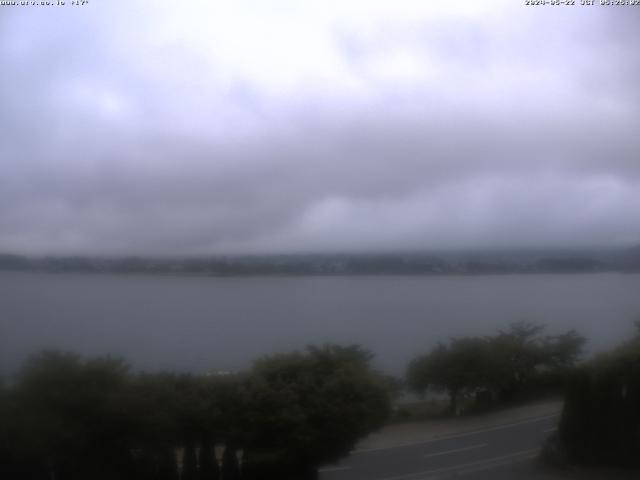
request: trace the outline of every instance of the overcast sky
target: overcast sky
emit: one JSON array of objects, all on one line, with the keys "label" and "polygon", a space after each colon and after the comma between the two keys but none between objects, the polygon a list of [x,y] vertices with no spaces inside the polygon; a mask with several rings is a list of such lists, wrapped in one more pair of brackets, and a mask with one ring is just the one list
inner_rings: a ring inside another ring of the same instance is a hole
[{"label": "overcast sky", "polygon": [[42,254],[182,254],[559,246],[629,245],[640,241],[640,7],[525,6],[523,1],[432,1],[324,0],[228,1],[94,0],[81,7],[0,6],[0,251]]}]

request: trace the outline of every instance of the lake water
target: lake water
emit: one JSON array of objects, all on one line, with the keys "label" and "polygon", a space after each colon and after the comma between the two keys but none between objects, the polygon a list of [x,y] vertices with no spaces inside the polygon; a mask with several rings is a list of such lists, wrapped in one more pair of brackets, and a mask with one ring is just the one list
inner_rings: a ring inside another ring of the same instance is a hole
[{"label": "lake water", "polygon": [[198,371],[242,369],[260,355],[303,347],[310,343],[335,342],[361,344],[376,353],[375,365],[391,373],[401,373],[411,358],[450,336],[493,333],[515,320],[532,320],[547,324],[549,333],[575,328],[588,337],[591,352],[610,347],[633,332],[632,320],[640,318],[640,275],[620,274],[556,275],[317,277],[249,277],[233,278],[20,273],[0,272],[0,371],[13,371],[27,355],[46,347],[69,349],[88,355],[109,353],[125,357],[137,368],[152,370],[163,368]]}]

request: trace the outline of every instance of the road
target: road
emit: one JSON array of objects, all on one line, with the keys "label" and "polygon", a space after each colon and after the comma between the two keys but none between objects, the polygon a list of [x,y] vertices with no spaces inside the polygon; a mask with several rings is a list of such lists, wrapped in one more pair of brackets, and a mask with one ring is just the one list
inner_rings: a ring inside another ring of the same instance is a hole
[{"label": "road", "polygon": [[538,478],[533,460],[537,456],[544,441],[555,428],[560,415],[555,413],[516,421],[508,424],[492,426],[464,433],[458,433],[434,439],[403,445],[355,451],[341,463],[320,470],[320,480],[420,480],[443,479],[454,477],[466,477],[470,479],[521,479]]}]

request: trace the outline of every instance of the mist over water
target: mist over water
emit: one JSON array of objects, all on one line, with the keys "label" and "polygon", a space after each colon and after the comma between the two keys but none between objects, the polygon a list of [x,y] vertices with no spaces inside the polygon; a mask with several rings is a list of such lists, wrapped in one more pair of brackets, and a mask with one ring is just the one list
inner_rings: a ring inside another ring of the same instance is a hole
[{"label": "mist over water", "polygon": [[589,353],[605,349],[626,338],[633,330],[632,321],[640,316],[640,275],[634,274],[446,276],[377,276],[230,278],[122,275],[47,274],[0,272],[0,373],[14,372],[26,356],[43,348],[69,349],[87,355],[110,354],[125,357],[137,369],[150,370],[167,369],[200,372],[210,370],[236,370],[246,368],[258,356],[325,342],[358,343],[376,353],[375,365],[388,373],[401,374],[412,357],[453,336],[492,334],[512,321],[529,320],[547,324],[549,333],[574,328],[587,337]]}]

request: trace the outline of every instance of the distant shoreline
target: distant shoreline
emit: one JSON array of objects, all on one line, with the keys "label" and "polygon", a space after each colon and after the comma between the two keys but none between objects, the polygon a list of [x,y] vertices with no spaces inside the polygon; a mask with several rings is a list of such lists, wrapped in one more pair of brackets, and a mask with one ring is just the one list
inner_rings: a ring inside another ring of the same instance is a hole
[{"label": "distant shoreline", "polygon": [[387,276],[421,276],[537,274],[635,273],[640,272],[640,248],[629,249],[583,251],[551,250],[539,252],[519,251],[428,254],[424,253],[371,254],[268,255],[224,256],[189,258],[122,257],[118,258],[80,257],[31,257],[9,254],[0,254],[0,271],[15,271],[41,273],[82,273],[133,274],[170,276],[218,277],[222,278],[251,277]]}]

